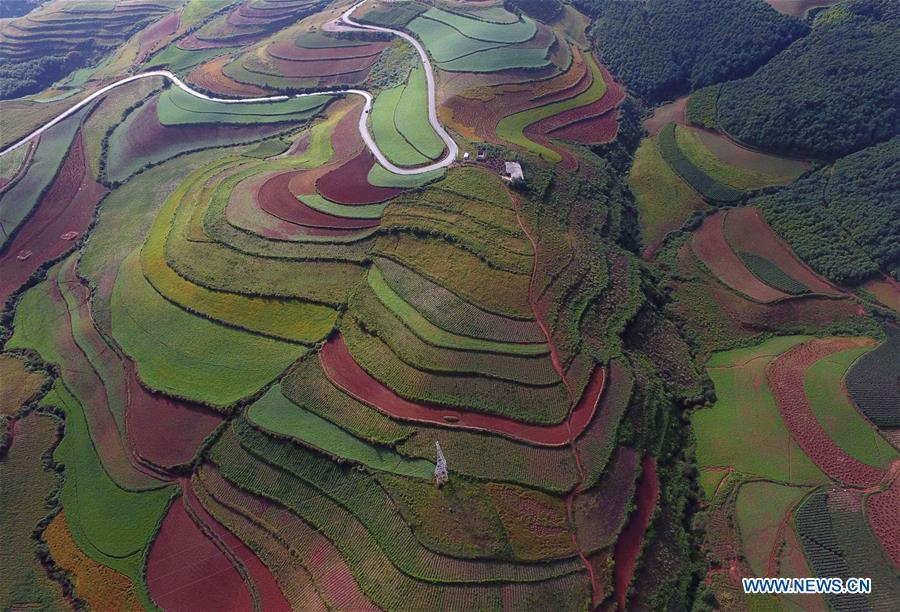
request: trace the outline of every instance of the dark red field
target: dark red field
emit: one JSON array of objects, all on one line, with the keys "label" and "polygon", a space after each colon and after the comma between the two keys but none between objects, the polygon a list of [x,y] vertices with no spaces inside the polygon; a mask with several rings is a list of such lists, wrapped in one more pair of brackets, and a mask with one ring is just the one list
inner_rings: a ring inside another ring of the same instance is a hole
[{"label": "dark red field", "polygon": [[618,134],[619,122],[618,111],[611,110],[601,115],[577,121],[551,131],[553,137],[574,141],[585,145],[604,144],[613,141]]},{"label": "dark red field", "polygon": [[[82,135],[80,131],[74,140],[57,177],[44,198],[38,203],[36,211],[23,225],[5,251],[0,254],[0,269],[4,270],[0,278],[0,304],[6,301],[10,294],[20,287],[43,262],[56,258],[71,248],[74,242],[89,226],[96,206],[105,193],[105,189],[91,178],[87,163]],[[32,253],[28,259],[21,261],[16,256],[26,250]]]},{"label": "dark red field", "polygon": [[885,475],[883,470],[861,462],[848,454],[835,443],[819,423],[808,402],[804,389],[804,379],[807,369],[816,362],[840,351],[867,345],[866,339],[842,337],[813,340],[793,348],[772,361],[766,369],[766,376],[783,418],[793,438],[814,463],[827,475],[837,481],[850,486],[870,487],[879,483]]},{"label": "dark red field", "polygon": [[319,179],[316,186],[319,193],[331,201],[347,205],[358,205],[378,203],[386,201],[402,193],[401,189],[375,187],[368,183],[367,177],[369,172],[375,163],[375,159],[370,150],[366,149],[339,167],[326,174]]},{"label": "dark red field", "polygon": [[194,69],[187,77],[188,81],[214,93],[233,96],[263,96],[267,94],[266,90],[253,85],[241,83],[230,78],[222,72],[222,67],[232,60],[228,55],[207,62]]},{"label": "dark red field", "polygon": [[619,610],[625,610],[627,592],[639,557],[644,536],[657,503],[659,495],[659,484],[656,471],[656,459],[648,454],[642,461],[642,474],[638,482],[636,494],[636,507],[626,526],[620,534],[615,546],[614,557],[614,594]]},{"label": "dark red field", "polygon": [[296,198],[290,190],[289,185],[294,173],[286,172],[277,175],[264,183],[257,192],[256,198],[262,210],[280,219],[300,225],[322,229],[361,229],[375,227],[380,223],[378,219],[373,220],[353,219],[333,216],[320,212],[309,207]]},{"label": "dark red field", "polygon": [[[532,425],[502,417],[457,409],[412,402],[404,399],[372,377],[354,361],[342,338],[338,334],[320,349],[319,358],[324,371],[333,384],[356,399],[396,419],[437,424],[442,426],[487,431],[533,444],[544,446],[560,446],[568,444],[585,430],[595,413],[605,382],[605,370],[601,367],[596,368],[581,398],[573,409],[569,419],[556,425],[546,426]],[[445,417],[451,417],[451,423]]]},{"label": "dark red field", "polygon": [[[163,520],[158,534],[151,547],[146,570],[146,580],[151,598],[163,609],[180,611],[209,610],[248,610],[254,608],[249,590],[244,580],[232,563],[210,538],[203,533],[187,511],[183,494],[173,502]],[[184,488],[190,487],[189,481],[184,481]]]},{"label": "dark red field", "polygon": [[718,212],[705,220],[702,226],[694,234],[691,241],[691,247],[698,258],[708,269],[715,276],[728,286],[759,302],[766,303],[790,297],[789,295],[762,282],[749,270],[731,248],[724,235],[724,212]]},{"label": "dark red field", "polygon": [[169,467],[190,462],[203,440],[223,421],[221,416],[203,407],[148,391],[140,383],[136,375],[134,366],[130,359],[125,359],[125,365],[128,377],[128,408],[126,419],[129,438],[133,450],[142,459],[159,466]]}]

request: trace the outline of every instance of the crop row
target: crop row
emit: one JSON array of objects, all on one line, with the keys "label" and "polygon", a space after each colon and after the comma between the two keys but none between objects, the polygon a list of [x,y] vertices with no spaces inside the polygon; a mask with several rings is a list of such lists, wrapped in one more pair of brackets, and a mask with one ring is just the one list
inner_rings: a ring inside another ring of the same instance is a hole
[{"label": "crop row", "polygon": [[513,319],[488,312],[463,299],[453,292],[391,259],[380,258],[376,260],[377,268],[382,274],[386,284],[403,300],[408,303],[425,318],[443,329],[455,334],[497,342],[518,343],[544,343],[546,339],[534,320]]},{"label": "crop row", "polygon": [[704,198],[715,203],[731,203],[736,202],[744,196],[744,192],[722,184],[704,172],[691,161],[678,146],[675,135],[675,124],[668,124],[660,130],[657,139],[662,156],[672,169],[697,191]]},{"label": "crop row", "polygon": [[262,397],[251,405],[247,413],[247,420],[258,428],[273,435],[291,440],[319,450],[330,456],[364,465],[375,470],[386,471],[430,482],[434,469],[434,462],[418,459],[408,459],[387,448],[374,445],[353,435],[344,429],[299,405],[292,402],[282,394],[280,385],[274,385]]},{"label": "crop row", "polygon": [[435,238],[419,238],[404,234],[392,234],[379,237],[374,249],[375,254],[391,259],[435,283],[452,288],[454,293],[477,308],[501,316],[519,319],[531,319],[533,315],[528,300],[528,290],[530,275],[512,273],[491,268],[475,255]]},{"label": "crop row", "polygon": [[[485,480],[500,480],[560,492],[568,490],[575,482],[576,470],[571,451],[567,448],[539,448],[495,435],[420,423],[401,423],[362,403],[337,388],[328,379],[316,358],[302,361],[285,376],[282,385],[283,393],[295,403],[341,426],[357,437],[387,446],[395,446],[398,452],[406,457],[434,459],[434,440],[440,440],[445,453],[449,458],[454,472]],[[497,457],[497,462],[483,462],[484,456]],[[583,440],[588,441],[587,432]]]},{"label": "crop row", "polygon": [[342,334],[355,361],[372,376],[400,396],[411,401],[452,407],[495,415],[531,423],[549,424],[558,423],[564,419],[570,404],[564,385],[559,384],[549,387],[532,387],[474,376],[428,374],[405,364],[378,338],[368,333],[355,324],[347,324],[342,327]]},{"label": "crop row", "polygon": [[[359,320],[368,331],[377,335],[405,363],[419,370],[439,374],[460,374],[477,375],[521,384],[541,386],[559,383],[560,379],[546,354],[531,356],[485,352],[438,346],[430,342],[428,337],[419,337],[416,328],[403,319],[372,292],[361,286],[351,297],[349,310],[353,317]],[[377,269],[372,268],[369,274],[378,276]]]},{"label": "crop row", "polygon": [[[456,558],[440,554],[423,547],[389,501],[385,493],[375,480],[365,472],[344,470],[337,464],[311,451],[292,445],[278,442],[250,428],[239,424],[234,431],[234,443],[241,446],[249,463],[253,464],[251,457],[268,465],[269,472],[284,484],[294,483],[288,490],[291,497],[313,505],[313,498],[335,508],[343,508],[362,524],[393,563],[404,572],[423,580],[438,582],[471,582],[502,581],[530,582],[570,573],[579,567],[576,560],[536,565],[520,564],[498,561]],[[225,447],[228,443],[228,432],[219,444]],[[212,453],[220,457],[218,447]],[[293,503],[292,510],[298,510]]]},{"label": "crop row", "polygon": [[847,389],[853,400],[866,417],[878,427],[887,429],[900,428],[900,410],[896,410],[900,403],[900,389],[896,383],[896,365],[900,359],[900,328],[893,325],[885,325],[886,339],[880,346],[870,353],[861,357],[849,370],[846,380]]},{"label": "crop row", "polygon": [[641,458],[639,453],[632,449],[620,447],[606,470],[602,479],[592,488],[578,494],[574,499],[573,518],[577,531],[580,552],[589,554],[605,549],[615,544],[618,535],[625,523],[635,490]]},{"label": "crop row", "polygon": [[[323,611],[328,610],[308,571],[301,561],[293,557],[291,549],[270,532],[247,516],[228,507],[207,490],[208,482],[212,481],[214,487],[220,479],[214,469],[206,464],[192,479],[192,487],[198,499],[206,511],[217,521],[238,537],[245,545],[249,547],[269,570],[277,581],[282,594],[293,609],[299,609]],[[262,501],[247,495],[249,504],[258,504]],[[219,489],[227,489],[227,483],[223,483]]]}]

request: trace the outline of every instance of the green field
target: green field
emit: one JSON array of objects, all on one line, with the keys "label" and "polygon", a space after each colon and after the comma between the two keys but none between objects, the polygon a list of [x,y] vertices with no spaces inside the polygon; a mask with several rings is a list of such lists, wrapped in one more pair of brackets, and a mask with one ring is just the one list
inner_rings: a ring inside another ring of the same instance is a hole
[{"label": "green field", "polygon": [[540,156],[547,161],[556,162],[561,161],[561,157],[558,153],[532,141],[525,136],[524,131],[528,126],[540,120],[554,115],[590,104],[603,97],[606,91],[607,87],[599,67],[595,59],[591,55],[589,63],[593,79],[590,87],[582,93],[566,99],[526,110],[504,117],[497,125],[495,131],[498,137]]},{"label": "green field", "polygon": [[58,419],[52,416],[33,413],[17,422],[15,443],[0,463],[0,478],[5,503],[0,504],[0,573],[4,577],[0,582],[0,607],[7,609],[38,607],[49,609],[63,609],[65,605],[59,585],[48,578],[38,558],[32,533],[36,525],[50,513],[44,502],[59,486],[59,478],[42,464],[41,457],[50,450],[57,437]]},{"label": "green field", "polygon": [[379,204],[350,206],[333,202],[317,194],[303,195],[298,198],[302,203],[313,209],[323,213],[339,217],[358,219],[379,219],[383,216],[387,203]]},{"label": "green field", "polygon": [[[782,169],[790,171],[786,173],[770,173],[738,167],[717,156],[706,145],[698,130],[680,125],[675,127],[675,139],[678,147],[695,166],[715,180],[721,183],[739,190],[753,190],[768,186],[787,184],[796,178],[803,170],[803,166],[787,160],[782,164]],[[778,164],[773,160],[773,166]]]},{"label": "green field", "polygon": [[436,346],[457,349],[521,355],[538,355],[545,354],[547,349],[545,344],[523,344],[494,342],[457,335],[446,331],[430,322],[401,297],[386,283],[380,270],[376,267],[372,267],[368,274],[369,287],[382,303],[386,306],[418,336],[424,340]]},{"label": "green field", "polygon": [[380,164],[376,163],[369,172],[367,179],[370,184],[377,187],[412,188],[418,188],[443,178],[447,173],[445,169],[434,170],[424,174],[406,175],[396,175],[383,168]]},{"label": "green field", "polygon": [[426,460],[405,458],[389,448],[374,446],[310,411],[290,401],[282,395],[280,385],[276,385],[250,407],[247,414],[249,421],[266,431],[298,440],[305,444],[321,450],[335,457],[356,462],[373,469],[428,480],[432,478],[435,464]]},{"label": "green field", "polygon": [[707,208],[706,203],[679,177],[670,169],[661,156],[656,138],[643,139],[637,150],[628,179],[640,216],[641,233],[643,245],[648,248],[656,248],[668,232],[678,229],[690,216],[693,212]]},{"label": "green field", "polygon": [[[777,356],[810,338],[799,336],[788,336],[770,339],[754,347],[716,353],[708,361],[707,370],[714,384],[718,401],[710,408],[697,411],[692,418],[697,444],[697,463],[702,473],[705,468],[731,468],[740,473],[794,484],[811,485],[829,482],[827,478],[811,461],[793,440],[783,421],[777,405],[765,381],[765,367]],[[711,498],[712,490],[706,490],[707,496]]]},{"label": "green field", "polygon": [[758,577],[768,576],[767,570],[770,552],[777,551],[777,547],[780,543],[775,537],[780,523],[785,520],[789,520],[788,511],[811,489],[800,487],[791,487],[763,481],[753,481],[741,485],[736,500],[735,514],[741,538],[742,550],[754,575]]},{"label": "green field", "polygon": [[159,119],[162,124],[168,126],[204,123],[223,123],[239,125],[253,125],[284,122],[301,122],[313,117],[332,97],[327,95],[292,98],[282,101],[247,104],[231,104],[200,99],[176,87],[170,87],[160,96],[157,108]]},{"label": "green field", "polygon": [[763,282],[788,294],[795,295],[809,293],[810,289],[805,285],[790,276],[770,260],[760,255],[743,251],[737,251],[736,254],[752,273]]},{"label": "green field", "polygon": [[52,393],[44,399],[44,403],[62,410],[66,416],[66,434],[54,453],[54,458],[65,466],[65,479],[61,494],[61,501],[66,510],[67,522],[73,537],[83,551],[95,560],[131,578],[139,586],[139,592],[146,605],[147,596],[143,589],[143,569],[148,548],[147,543],[153,539],[175,489],[160,482],[160,488],[154,491],[132,492],[120,488],[103,469],[92,443],[82,407],[62,385],[57,385]]},{"label": "green field", "polygon": [[396,119],[399,103],[404,94],[405,86],[398,86],[381,92],[377,97],[373,106],[370,116],[372,134],[378,146],[388,159],[399,166],[413,166],[427,164],[429,159],[415,148],[400,132]]},{"label": "green field", "polygon": [[520,21],[509,23],[491,23],[442,10],[437,8],[432,8],[421,15],[420,19],[428,19],[440,22],[450,26],[468,38],[492,42],[505,43],[521,43],[532,39],[537,31],[536,23],[527,17]]},{"label": "green field", "polygon": [[524,48],[509,46],[487,49],[450,60],[437,63],[443,71],[454,72],[490,73],[504,70],[521,69],[539,69],[550,65],[549,48]]},{"label": "green field", "polygon": [[238,47],[186,50],[178,47],[176,43],[172,43],[162,51],[153,56],[143,67],[148,70],[165,68],[177,74],[183,74],[195,67],[207,61],[238,50]]},{"label": "green field", "polygon": [[505,46],[504,43],[482,41],[468,38],[452,27],[437,21],[427,19],[417,18],[410,23],[406,28],[421,41],[433,60],[438,63],[446,62],[484,50]]},{"label": "green field", "polygon": [[807,370],[804,382],[804,389],[813,412],[831,439],[835,441],[849,455],[865,463],[885,469],[898,457],[898,453],[865,419],[848,400],[842,388],[842,381],[850,367],[863,355],[873,349],[865,348],[845,350],[819,360]]},{"label": "green field", "polygon": [[429,159],[437,159],[445,149],[445,144],[434,130],[429,120],[427,86],[424,69],[418,64],[410,73],[405,87],[395,109],[394,122],[398,131],[416,150]]},{"label": "green field", "polygon": [[138,253],[134,253],[122,263],[112,297],[112,333],[127,354],[135,360],[140,377],[149,387],[177,396],[220,407],[224,407],[254,392],[272,380],[305,352],[304,347],[239,331],[186,312],[167,301],[154,290],[141,273]]}]

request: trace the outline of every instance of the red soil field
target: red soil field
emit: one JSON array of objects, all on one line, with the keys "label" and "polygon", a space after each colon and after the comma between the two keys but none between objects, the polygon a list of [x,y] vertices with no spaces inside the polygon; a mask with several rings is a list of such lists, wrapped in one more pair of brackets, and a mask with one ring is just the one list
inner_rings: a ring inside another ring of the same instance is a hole
[{"label": "red soil field", "polygon": [[727,240],[734,250],[755,253],[770,260],[787,274],[805,285],[814,292],[840,296],[841,291],[816,274],[797,257],[794,253],[777,235],[763,219],[756,207],[745,207],[730,210],[724,218],[724,232]]},{"label": "red soil field", "polygon": [[272,74],[292,78],[311,78],[350,74],[369,69],[377,60],[379,55],[342,59],[327,59],[307,61],[295,61],[273,58],[269,60],[271,68],[262,69],[254,68],[254,70],[265,74]]},{"label": "red soil field", "polygon": [[176,32],[180,22],[181,12],[180,10],[167,15],[141,32],[139,39],[139,49],[137,57],[137,63],[143,63],[152,52],[156,50],[161,42]]},{"label": "red soil field", "polygon": [[[395,419],[437,424],[442,426],[487,431],[536,445],[547,446],[563,446],[581,434],[592,420],[604,387],[605,379],[605,369],[598,366],[594,371],[586,389],[567,420],[556,425],[544,426],[527,424],[507,418],[451,408],[412,402],[404,399],[372,377],[354,361],[342,338],[338,335],[326,343],[319,352],[320,362],[328,378],[335,386],[362,402]],[[445,417],[453,419],[451,424]]]},{"label": "red soil field", "polygon": [[620,534],[615,546],[614,555],[614,594],[619,610],[625,610],[627,593],[640,552],[643,539],[659,497],[659,485],[656,470],[656,459],[649,455],[644,457],[642,464],[643,471],[637,486],[636,497],[636,507],[626,526]]},{"label": "red soil field", "polygon": [[338,217],[320,212],[307,206],[296,198],[288,187],[294,173],[289,171],[277,175],[264,183],[255,195],[255,199],[259,202],[259,207],[264,211],[280,219],[304,226],[322,229],[361,229],[374,227],[379,224],[379,220],[363,219],[354,219]]},{"label": "red soil field", "polygon": [[338,60],[351,58],[370,57],[379,53],[388,46],[388,42],[381,42],[358,46],[323,48],[314,49],[298,47],[291,41],[281,41],[271,44],[266,48],[266,52],[269,56],[283,60],[300,61],[323,60]]},{"label": "red soil field", "polygon": [[561,167],[574,172],[578,167],[578,162],[574,155],[567,149],[550,140],[544,133],[538,131],[537,124],[533,124],[525,128],[524,133],[527,138],[556,152],[562,157]]},{"label": "red soil field", "polygon": [[889,489],[882,492],[873,494],[867,499],[867,512],[869,521],[873,531],[880,541],[885,551],[897,569],[900,569],[900,478],[895,469],[894,479]]},{"label": "red soil field", "polygon": [[705,220],[701,228],[697,230],[691,240],[691,247],[698,258],[717,278],[730,287],[759,302],[766,303],[790,297],[789,295],[763,283],[749,270],[731,248],[724,235],[724,226],[725,213],[718,212]]},{"label": "red soil field", "polygon": [[646,119],[643,123],[644,127],[649,133],[651,137],[656,136],[662,127],[670,123],[674,123],[682,125],[687,125],[686,108],[689,96],[684,96],[671,103],[663,105],[657,108],[652,116]]},{"label": "red soil field", "polygon": [[598,100],[590,104],[563,112],[544,119],[531,126],[536,132],[547,133],[552,131],[586,119],[598,117],[619,106],[625,97],[625,90],[613,77],[606,67],[600,64],[599,68],[607,88],[603,96]]},{"label": "red soil field", "polygon": [[193,70],[187,77],[188,81],[217,94],[237,96],[260,96],[267,95],[267,91],[257,86],[241,83],[230,78],[222,72],[222,68],[232,59],[228,56],[224,56],[205,63]]},{"label": "red soil field", "polygon": [[[190,517],[183,495],[172,503],[162,522],[149,554],[146,570],[147,586],[151,597],[157,605],[166,610],[248,610],[253,608],[251,596],[245,581],[230,560]],[[185,481],[183,488],[187,488],[190,484]]]},{"label": "red soil field", "polygon": [[813,413],[804,391],[804,379],[807,369],[820,360],[840,351],[871,345],[872,341],[865,338],[840,337],[819,339],[804,343],[788,351],[771,362],[766,369],[767,380],[791,435],[802,449],[819,468],[832,479],[850,486],[870,487],[879,483],[885,475],[881,469],[863,463],[849,455],[830,438]]},{"label": "red soil field", "polygon": [[375,187],[369,184],[367,178],[369,172],[375,163],[375,159],[369,149],[365,149],[345,163],[321,177],[317,182],[316,187],[320,194],[331,201],[347,205],[358,205],[380,203],[395,197],[404,192],[402,189]]},{"label": "red soil field", "polygon": [[246,569],[250,579],[259,595],[261,610],[287,611],[291,609],[272,573],[242,541],[207,512],[198,499],[189,481],[185,481],[183,487],[183,498],[197,517],[214,535]]},{"label": "red soil field", "polygon": [[589,490],[578,493],[574,500],[573,521],[577,531],[577,537],[580,549],[589,553],[608,548],[616,538],[620,526],[627,517],[626,512],[630,501],[638,466],[641,461],[640,454],[635,450],[625,447],[620,447],[613,456],[600,482]]},{"label": "red soil field", "polygon": [[[89,227],[96,206],[105,193],[104,188],[93,180],[89,174],[82,133],[78,132],[58,174],[50,189],[38,204],[35,212],[21,227],[0,257],[0,269],[4,270],[0,278],[0,305],[22,285],[41,264],[57,257],[73,247],[73,241],[60,238],[68,232],[75,232],[79,235]],[[22,262],[15,256],[24,250],[32,251],[32,256]]]},{"label": "red soil field", "polygon": [[190,462],[203,440],[223,421],[221,416],[201,406],[150,392],[141,385],[136,375],[134,365],[130,359],[126,359],[128,405],[126,421],[130,444],[134,453],[143,460],[166,468]]},{"label": "red soil field", "polygon": [[585,145],[602,144],[610,142],[616,138],[619,126],[618,111],[612,110],[602,115],[581,120],[551,131],[553,137],[577,142]]},{"label": "red soil field", "polygon": [[129,158],[144,159],[171,149],[181,149],[190,146],[202,146],[202,142],[228,138],[237,141],[250,141],[262,138],[282,128],[270,126],[244,126],[217,124],[191,125],[172,127],[160,125],[157,114],[157,99],[153,99],[135,112],[139,113],[129,129],[123,136],[125,144],[122,149],[122,155]]}]

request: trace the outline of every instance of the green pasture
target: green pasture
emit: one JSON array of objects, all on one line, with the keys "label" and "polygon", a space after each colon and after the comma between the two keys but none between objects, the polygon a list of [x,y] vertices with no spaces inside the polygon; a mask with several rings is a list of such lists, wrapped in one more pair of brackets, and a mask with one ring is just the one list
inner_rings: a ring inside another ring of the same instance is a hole
[{"label": "green pasture", "polygon": [[378,146],[389,160],[400,166],[413,166],[425,164],[430,160],[421,153],[402,135],[397,126],[395,119],[397,112],[397,108],[405,89],[404,85],[384,90],[376,97],[370,116],[372,135]]},{"label": "green pasture", "polygon": [[549,48],[539,48],[506,46],[495,48],[487,49],[467,55],[438,63],[440,69],[450,72],[471,72],[480,73],[516,69],[538,69],[543,68],[550,64],[549,53]]},{"label": "green pasture", "polygon": [[831,438],[848,454],[864,463],[885,469],[898,457],[897,451],[874,429],[848,400],[842,386],[842,382],[851,366],[863,355],[871,351],[873,347],[867,347],[842,351],[819,360],[807,370],[804,380],[804,390],[812,410],[819,422]]},{"label": "green pasture", "polygon": [[386,447],[377,447],[353,435],[335,424],[292,402],[282,394],[280,385],[275,385],[249,408],[247,418],[253,423],[265,430],[281,436],[287,436],[339,458],[347,459],[374,469],[427,480],[432,478],[435,463],[421,459],[409,459]]},{"label": "green pasture", "polygon": [[[714,353],[707,364],[707,370],[715,386],[717,401],[712,407],[695,411],[692,421],[697,444],[697,463],[702,473],[705,468],[731,468],[740,473],[792,484],[811,485],[827,483],[828,479],[803,452],[791,436],[783,421],[778,407],[767,385],[764,369],[774,358],[810,338],[802,336],[775,337],[753,347]],[[711,498],[713,490],[706,490],[707,496]]]},{"label": "green pasture", "polygon": [[590,104],[603,97],[606,92],[607,86],[596,62],[591,55],[589,62],[593,77],[592,85],[582,93],[566,99],[526,110],[504,117],[497,125],[495,130],[498,137],[506,141],[519,146],[551,162],[557,162],[562,161],[560,155],[550,149],[532,141],[525,136],[524,131],[528,126],[541,120],[558,114]]}]

